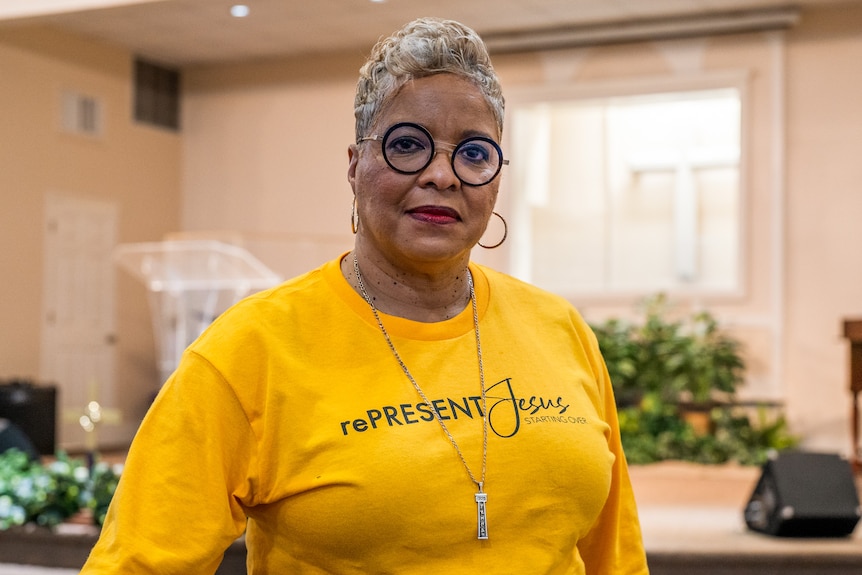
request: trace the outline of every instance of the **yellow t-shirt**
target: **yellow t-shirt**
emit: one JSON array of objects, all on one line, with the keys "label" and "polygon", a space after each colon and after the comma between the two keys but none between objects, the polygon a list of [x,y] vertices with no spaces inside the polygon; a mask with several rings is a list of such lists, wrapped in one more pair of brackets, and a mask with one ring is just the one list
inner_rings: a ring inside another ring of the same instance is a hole
[{"label": "yellow t-shirt", "polygon": [[[575,309],[561,298],[484,267],[472,264],[479,310],[489,429],[486,478],[488,540],[477,540],[476,487],[454,447],[395,360],[366,302],[348,285],[335,260],[307,274],[249,298],[227,311],[187,350],[178,369],[162,389],[135,438],[105,526],[82,574],[212,574],[226,548],[245,531],[250,574],[563,574],[630,575],[647,573],[637,512],[620,443],[611,386],[594,337]],[[449,429],[475,478],[481,478],[483,441],[478,360],[471,305],[455,318],[440,323],[422,323],[380,314],[399,355]]]}]

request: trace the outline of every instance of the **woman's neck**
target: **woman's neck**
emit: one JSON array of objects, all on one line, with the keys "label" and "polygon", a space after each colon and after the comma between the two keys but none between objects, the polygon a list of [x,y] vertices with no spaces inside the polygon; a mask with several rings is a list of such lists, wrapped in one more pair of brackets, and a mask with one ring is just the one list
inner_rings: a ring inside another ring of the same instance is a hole
[{"label": "woman's neck", "polygon": [[386,314],[422,322],[434,322],[447,320],[461,313],[470,302],[470,292],[467,274],[467,264],[442,267],[431,272],[415,273],[393,266],[384,260],[380,261],[363,257],[362,253],[355,250],[346,255],[341,262],[342,274],[359,294],[363,296],[354,268],[354,257],[356,257],[363,287],[377,310]]}]

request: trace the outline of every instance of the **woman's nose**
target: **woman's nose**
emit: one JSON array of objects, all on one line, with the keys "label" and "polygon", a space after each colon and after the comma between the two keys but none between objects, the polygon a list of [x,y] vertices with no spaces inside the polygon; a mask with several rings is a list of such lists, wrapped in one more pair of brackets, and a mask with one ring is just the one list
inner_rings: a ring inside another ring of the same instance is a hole
[{"label": "woman's nose", "polygon": [[430,162],[422,172],[421,177],[424,184],[432,183],[437,187],[441,189],[446,189],[460,186],[460,180],[454,172],[451,161],[451,153],[455,146],[449,147],[437,145],[435,148],[434,154]]}]

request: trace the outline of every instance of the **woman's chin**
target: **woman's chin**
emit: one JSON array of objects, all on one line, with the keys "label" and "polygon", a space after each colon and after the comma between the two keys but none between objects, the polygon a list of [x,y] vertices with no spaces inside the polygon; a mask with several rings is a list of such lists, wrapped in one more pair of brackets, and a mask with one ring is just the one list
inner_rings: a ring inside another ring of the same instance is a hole
[{"label": "woman's chin", "polygon": [[420,263],[438,264],[449,262],[456,262],[468,256],[473,245],[463,241],[439,240],[416,240],[408,244],[402,251],[404,257],[409,261]]}]

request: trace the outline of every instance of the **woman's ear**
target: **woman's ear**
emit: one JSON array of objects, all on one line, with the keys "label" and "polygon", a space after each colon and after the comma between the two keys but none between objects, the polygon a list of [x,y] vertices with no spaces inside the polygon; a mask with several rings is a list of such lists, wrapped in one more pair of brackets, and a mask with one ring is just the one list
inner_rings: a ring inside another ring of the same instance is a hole
[{"label": "woman's ear", "polygon": [[348,154],[349,162],[347,176],[355,195],[355,183],[356,171],[359,155],[359,150],[357,144],[351,144],[348,148]]}]

